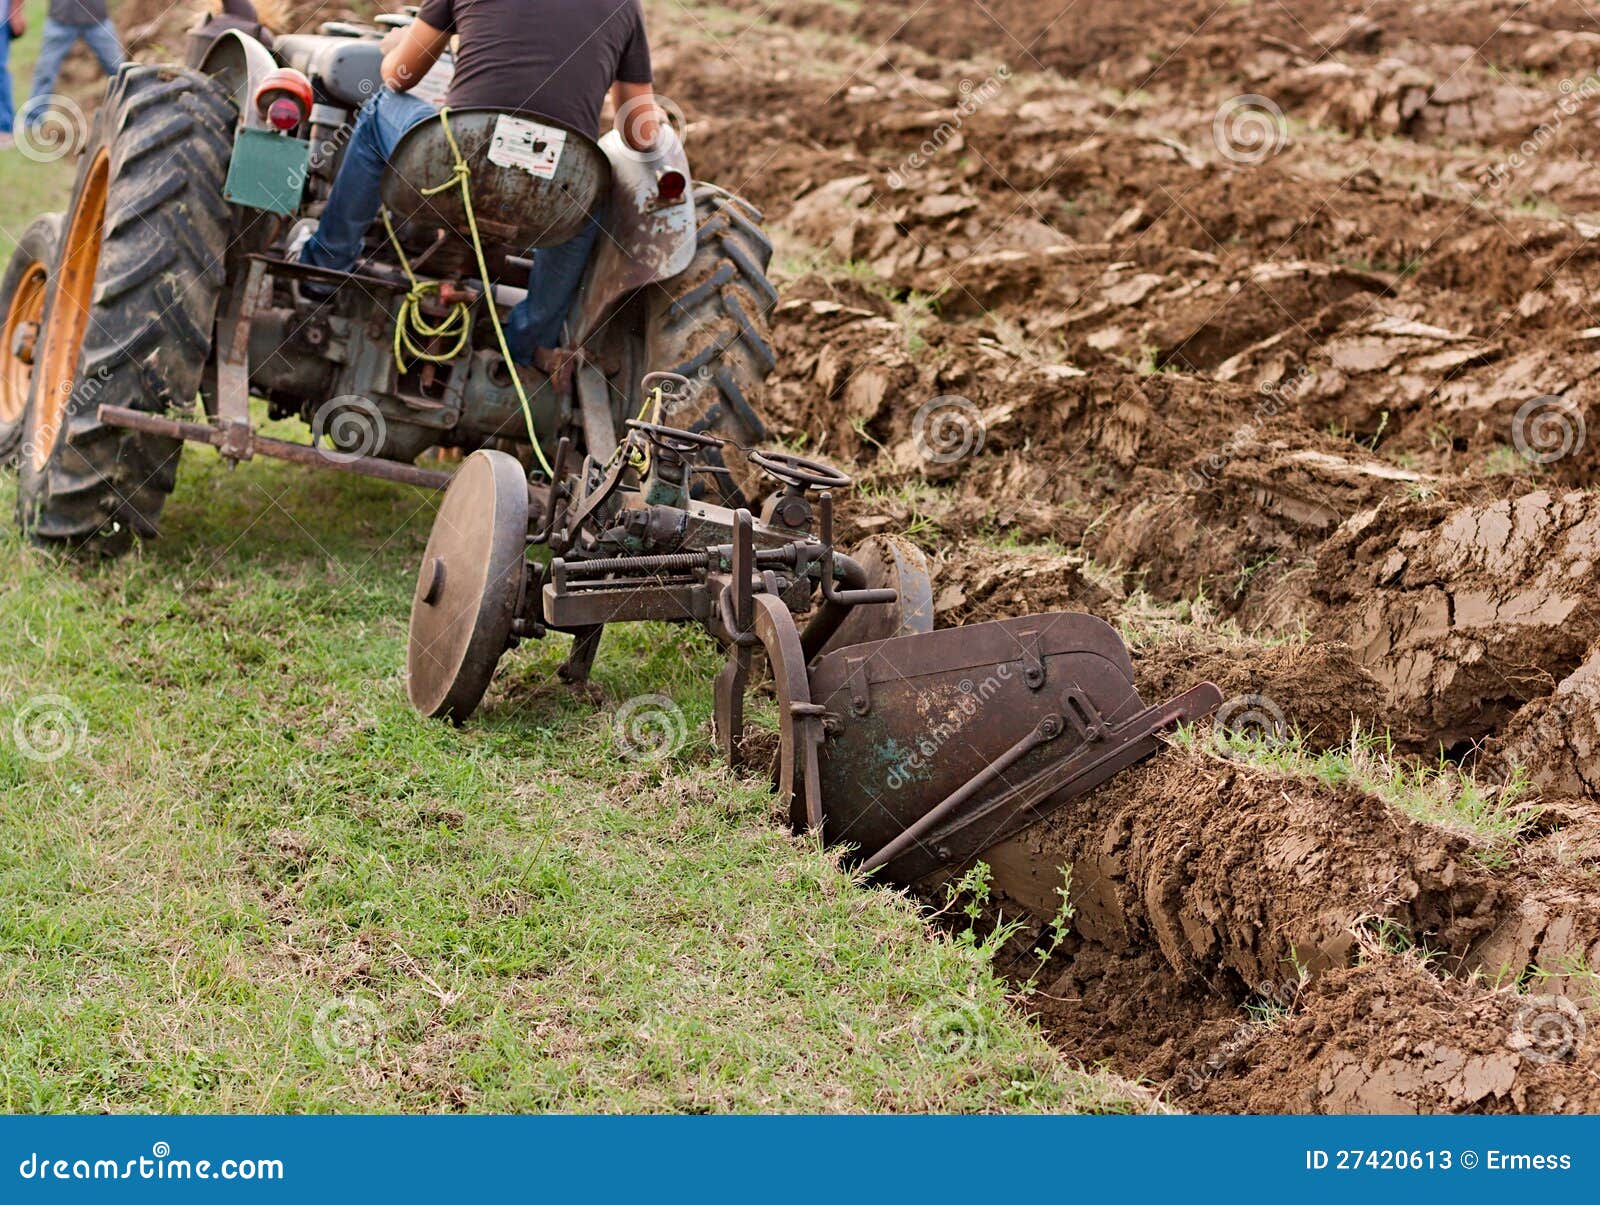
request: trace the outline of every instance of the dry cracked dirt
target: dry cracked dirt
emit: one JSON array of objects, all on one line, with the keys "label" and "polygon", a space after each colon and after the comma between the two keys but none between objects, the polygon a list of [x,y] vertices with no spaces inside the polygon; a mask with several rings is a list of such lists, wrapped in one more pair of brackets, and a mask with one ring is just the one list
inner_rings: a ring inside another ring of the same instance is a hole
[{"label": "dry cracked dirt", "polygon": [[[941,625],[1054,609],[1092,610],[1128,635],[1147,697],[1212,677],[1255,734],[1190,737],[990,855],[990,918],[1017,927],[1003,956],[1063,1056],[1147,1083],[1176,1109],[1234,1111],[1592,1111],[1600,1108],[1600,986],[1600,501],[1591,490],[1600,444],[1584,427],[1600,394],[1600,179],[1600,23],[1578,2],[1211,3],[1200,0],[938,0],[890,5],[734,0],[720,7],[655,7],[663,86],[684,109],[696,170],[753,198],[781,237],[774,432],[854,471],[853,533],[907,532],[930,552]],[[1070,868],[1071,925],[1057,931],[1063,868]]]},{"label": "dry cracked dirt", "polygon": [[[1211,677],[1254,734],[1197,733],[988,856],[994,875],[988,917],[1016,927],[1002,956],[1063,1057],[1146,1083],[1171,1108],[1202,1111],[1600,1111],[1600,742],[1600,431],[1585,430],[1600,394],[1600,77],[1600,20],[1572,0],[1312,0],[1226,4],[1207,0],[648,1],[660,88],[680,107],[695,171],[756,201],[778,237],[777,371],[768,385],[772,433],[855,473],[849,534],[907,533],[930,552],[940,625],[1063,608],[1094,611],[1128,637],[1147,698]],[[1070,868],[1070,924],[1058,922],[1063,869]]]}]

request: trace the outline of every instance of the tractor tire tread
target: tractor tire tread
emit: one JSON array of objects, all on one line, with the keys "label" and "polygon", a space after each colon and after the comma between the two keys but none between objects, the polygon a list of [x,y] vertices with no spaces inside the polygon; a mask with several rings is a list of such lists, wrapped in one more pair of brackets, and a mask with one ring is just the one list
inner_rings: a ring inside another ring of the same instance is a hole
[{"label": "tractor tire tread", "polygon": [[112,81],[84,162],[105,151],[109,169],[102,247],[87,323],[61,433],[41,470],[24,463],[18,506],[23,526],[35,542],[113,553],[126,549],[130,536],[155,537],[162,505],[174,486],[181,441],[109,425],[99,418],[99,406],[112,405],[154,412],[189,405],[199,392],[223,285],[233,213],[222,198],[235,115],[221,85],[205,76],[182,68],[128,66]]}]

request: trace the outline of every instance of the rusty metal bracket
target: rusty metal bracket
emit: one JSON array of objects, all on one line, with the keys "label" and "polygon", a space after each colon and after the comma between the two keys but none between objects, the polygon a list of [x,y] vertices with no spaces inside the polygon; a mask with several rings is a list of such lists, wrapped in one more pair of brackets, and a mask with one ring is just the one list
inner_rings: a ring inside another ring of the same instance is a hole
[{"label": "rusty metal bracket", "polygon": [[1023,667],[1023,680],[1030,690],[1038,690],[1043,687],[1045,680],[1045,668],[1040,653],[1040,634],[1037,628],[1018,629],[1015,634],[1021,649],[1020,659]]},{"label": "rusty metal bracket", "polygon": [[868,658],[864,656],[851,656],[845,658],[846,669],[846,679],[850,693],[851,712],[858,717],[868,715],[871,709],[870,692],[870,681],[868,677]]},{"label": "rusty metal bracket", "polygon": [[249,372],[248,351],[251,322],[271,285],[264,261],[252,258],[248,262],[245,279],[233,294],[228,309],[218,317],[216,324],[216,390],[217,420],[227,434],[217,446],[221,455],[236,462],[249,459],[254,454],[249,415]]},{"label": "rusty metal bracket", "polygon": [[1093,742],[1103,739],[1105,735],[1105,721],[1089,696],[1082,690],[1076,687],[1069,687],[1063,691],[1063,713],[1071,726],[1077,730],[1084,741]]}]

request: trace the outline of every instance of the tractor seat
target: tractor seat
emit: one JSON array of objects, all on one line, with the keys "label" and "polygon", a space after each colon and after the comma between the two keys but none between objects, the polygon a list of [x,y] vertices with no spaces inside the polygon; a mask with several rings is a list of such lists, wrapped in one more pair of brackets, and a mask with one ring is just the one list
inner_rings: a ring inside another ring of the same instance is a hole
[{"label": "tractor seat", "polygon": [[[468,169],[474,215],[485,249],[498,247],[513,254],[566,242],[580,232],[586,220],[600,210],[611,187],[611,166],[605,154],[593,139],[563,124],[533,113],[483,108],[450,109],[448,125]],[[468,238],[467,213],[458,187],[448,187],[431,196],[425,193],[450,181],[455,161],[442,117],[422,121],[405,134],[391,156],[382,183],[383,202],[399,221],[440,228]]]}]

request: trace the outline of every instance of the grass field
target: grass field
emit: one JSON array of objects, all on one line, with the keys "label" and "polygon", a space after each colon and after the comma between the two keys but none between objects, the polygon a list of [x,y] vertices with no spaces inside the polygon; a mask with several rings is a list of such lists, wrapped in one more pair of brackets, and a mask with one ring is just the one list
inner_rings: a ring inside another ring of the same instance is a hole
[{"label": "grass field", "polygon": [[[909,900],[856,884],[823,852],[784,833],[764,785],[717,767],[707,729],[716,650],[698,635],[662,628],[610,634],[596,666],[605,699],[578,698],[553,681],[564,638],[514,656],[482,717],[460,730],[422,720],[407,707],[401,675],[408,597],[434,504],[416,491],[259,461],[229,471],[210,450],[189,450],[161,540],[114,564],[78,565],[25,547],[13,527],[14,482],[0,483],[0,901],[0,1111],[1128,1109],[1139,1099],[1111,1080],[1067,1068],[1010,1003],[982,948],[932,931]],[[65,196],[69,169],[0,158],[0,185],[14,202],[6,230]],[[654,721],[662,746],[640,747],[618,716]]]},{"label": "grass field", "polygon": [[[782,832],[763,785],[717,768],[706,731],[714,651],[703,638],[663,628],[609,636],[596,671],[608,698],[598,706],[553,683],[559,640],[516,656],[486,715],[461,731],[420,719],[406,705],[400,671],[413,565],[425,539],[432,505],[413,492],[259,462],[231,472],[207,451],[189,453],[162,542],[118,564],[81,567],[27,549],[8,529],[0,594],[0,785],[5,801],[0,863],[0,1107],[6,1110],[557,1109],[945,1109],[1119,1107],[1127,1103],[1111,1085],[1067,1070],[1011,1007],[978,948],[933,934],[905,899],[854,885],[825,855]],[[634,744],[615,723],[619,703],[646,694],[665,747]]]}]

